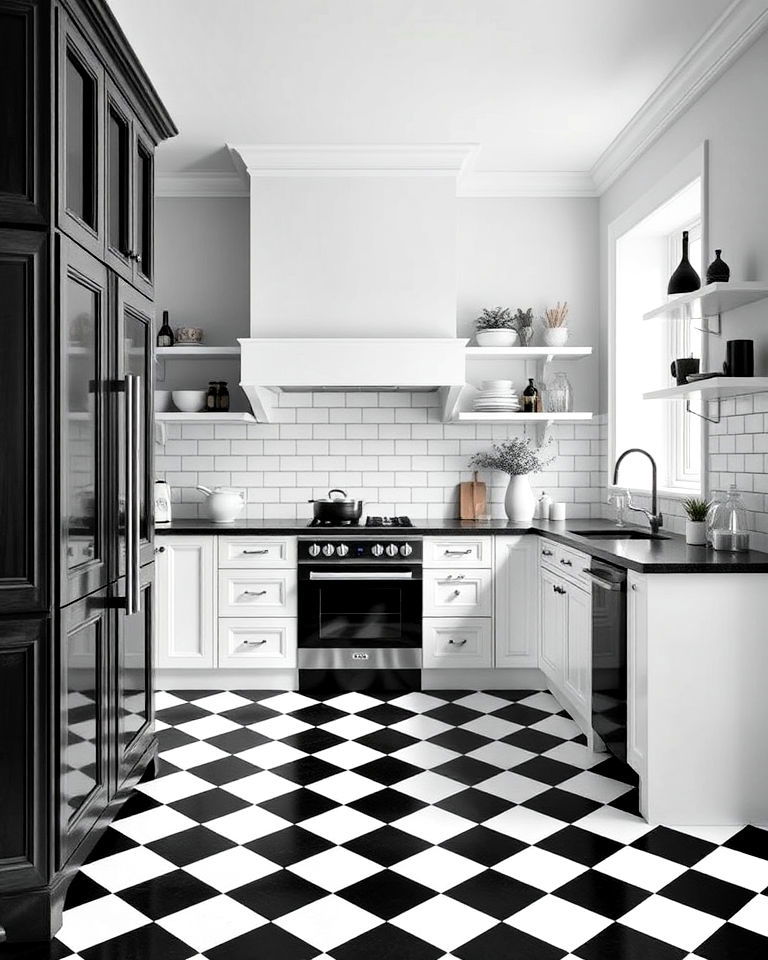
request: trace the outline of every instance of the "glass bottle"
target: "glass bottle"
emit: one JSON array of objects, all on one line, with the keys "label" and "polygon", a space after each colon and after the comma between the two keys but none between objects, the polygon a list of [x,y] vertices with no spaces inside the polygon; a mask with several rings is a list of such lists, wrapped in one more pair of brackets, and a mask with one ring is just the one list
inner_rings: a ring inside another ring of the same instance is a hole
[{"label": "glass bottle", "polygon": [[226,381],[219,381],[217,385],[218,386],[217,397],[217,410],[227,412],[230,408],[230,397]]},{"label": "glass bottle", "polygon": [[713,535],[714,523],[717,510],[725,501],[725,492],[721,490],[713,490],[710,499],[705,522],[706,526],[706,536],[707,544],[711,545],[713,541]]},{"label": "glass bottle", "polygon": [[217,409],[218,401],[218,387],[216,381],[209,381],[208,389],[206,399],[206,412],[213,412]]},{"label": "glass bottle", "polygon": [[726,501],[718,505],[714,515],[712,534],[712,544],[715,550],[741,552],[749,550],[749,533],[747,521],[747,515],[742,498],[736,487],[732,485],[729,489]]},{"label": "glass bottle", "polygon": [[165,310],[162,316],[162,323],[157,335],[156,345],[159,347],[170,347],[174,345],[175,340],[174,335],[169,323],[169,311]]},{"label": "glass bottle", "polygon": [[564,372],[558,372],[553,375],[551,379],[547,384],[546,393],[548,412],[563,413],[571,412],[573,408],[573,394],[572,387],[568,378]]},{"label": "glass bottle", "polygon": [[523,392],[523,413],[535,413],[537,406],[538,391],[535,386],[533,378],[529,378],[528,385]]}]

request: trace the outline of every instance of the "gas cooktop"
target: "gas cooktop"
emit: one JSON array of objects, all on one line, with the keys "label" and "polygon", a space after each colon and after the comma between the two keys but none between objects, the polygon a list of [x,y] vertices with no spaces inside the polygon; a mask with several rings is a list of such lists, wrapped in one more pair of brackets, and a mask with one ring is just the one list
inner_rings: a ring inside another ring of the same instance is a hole
[{"label": "gas cooktop", "polygon": [[[383,527],[390,528],[399,528],[412,527],[413,524],[409,517],[405,516],[395,517],[389,517],[367,516],[365,522],[364,526],[379,528]],[[331,529],[338,528],[356,526],[360,525],[360,521],[349,521],[340,523],[324,522],[317,519],[313,519],[308,524],[309,527],[322,527]]]}]

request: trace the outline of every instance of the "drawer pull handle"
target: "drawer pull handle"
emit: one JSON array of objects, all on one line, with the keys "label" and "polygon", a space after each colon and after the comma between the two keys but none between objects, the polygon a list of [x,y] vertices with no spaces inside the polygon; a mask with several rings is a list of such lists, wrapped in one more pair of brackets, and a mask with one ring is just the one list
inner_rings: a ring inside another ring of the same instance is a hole
[{"label": "drawer pull handle", "polygon": [[259,549],[253,550],[246,549],[242,550],[242,555],[263,555],[268,553],[270,551],[267,549]]},{"label": "drawer pull handle", "polygon": [[242,644],[249,645],[263,645],[268,641],[265,639],[259,639],[257,640],[244,640]]},{"label": "drawer pull handle", "polygon": [[248,590],[244,590],[242,595],[247,596],[262,596],[267,594],[267,590],[255,591]]},{"label": "drawer pull handle", "polygon": [[459,640],[452,638],[448,641],[450,645],[462,646],[468,642],[466,638]]},{"label": "drawer pull handle", "polygon": [[454,589],[453,594],[454,597],[458,597],[461,595],[461,591],[458,589]]},{"label": "drawer pull handle", "polygon": [[156,554],[165,552],[165,546],[155,547],[154,551]]},{"label": "drawer pull handle", "polygon": [[569,560],[562,558],[560,560],[560,564],[570,567],[572,566],[572,562]]},{"label": "drawer pull handle", "polygon": [[445,579],[447,583],[447,581],[451,581],[453,580],[460,581],[465,579],[465,575],[450,575],[449,573]]},{"label": "drawer pull handle", "polygon": [[446,549],[444,552],[444,556],[460,556],[467,555],[471,554],[472,550],[471,549],[459,550],[452,550]]},{"label": "drawer pull handle", "polygon": [[566,594],[567,591],[563,588],[556,585],[553,585],[553,590],[554,592],[562,595]]},{"label": "drawer pull handle", "polygon": [[553,551],[545,549],[543,550],[542,551],[542,556],[553,556]]}]

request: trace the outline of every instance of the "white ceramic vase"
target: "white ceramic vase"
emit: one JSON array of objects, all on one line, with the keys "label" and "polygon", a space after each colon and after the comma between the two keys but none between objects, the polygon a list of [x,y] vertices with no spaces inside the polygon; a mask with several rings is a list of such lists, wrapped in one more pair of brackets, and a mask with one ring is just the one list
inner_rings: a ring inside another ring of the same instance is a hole
[{"label": "white ceramic vase", "polygon": [[518,338],[517,331],[511,328],[497,328],[495,329],[479,330],[476,334],[476,340],[479,346],[502,347],[514,346]]},{"label": "white ceramic vase", "polygon": [[686,518],[685,536],[687,545],[705,545],[707,541],[706,521],[693,521]]},{"label": "white ceramic vase", "polygon": [[544,345],[551,347],[560,347],[565,346],[568,340],[569,331],[567,327],[549,327],[545,326],[543,330]]},{"label": "white ceramic vase", "polygon": [[509,482],[505,497],[505,511],[509,520],[515,522],[530,522],[533,518],[535,510],[535,499],[530,484],[528,475],[510,475]]}]

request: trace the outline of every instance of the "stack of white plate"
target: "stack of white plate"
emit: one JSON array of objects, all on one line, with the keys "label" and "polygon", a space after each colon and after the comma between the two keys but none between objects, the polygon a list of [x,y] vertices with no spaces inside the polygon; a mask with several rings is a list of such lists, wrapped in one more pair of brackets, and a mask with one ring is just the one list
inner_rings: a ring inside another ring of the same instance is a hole
[{"label": "stack of white plate", "polygon": [[488,380],[482,382],[482,388],[474,401],[473,407],[476,412],[501,412],[514,413],[520,410],[521,405],[513,386],[513,380]]}]

